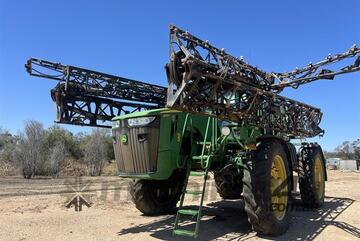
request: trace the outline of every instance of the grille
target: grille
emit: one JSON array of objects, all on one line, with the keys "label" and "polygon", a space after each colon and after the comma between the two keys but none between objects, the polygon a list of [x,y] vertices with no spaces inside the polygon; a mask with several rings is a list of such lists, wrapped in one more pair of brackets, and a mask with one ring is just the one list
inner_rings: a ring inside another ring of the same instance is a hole
[{"label": "grille", "polygon": [[159,139],[160,119],[158,116],[153,122],[146,126],[142,127],[128,127],[127,120],[121,120],[119,128],[113,129],[114,151],[119,172],[133,174],[142,174],[156,171],[157,163],[157,154]]}]

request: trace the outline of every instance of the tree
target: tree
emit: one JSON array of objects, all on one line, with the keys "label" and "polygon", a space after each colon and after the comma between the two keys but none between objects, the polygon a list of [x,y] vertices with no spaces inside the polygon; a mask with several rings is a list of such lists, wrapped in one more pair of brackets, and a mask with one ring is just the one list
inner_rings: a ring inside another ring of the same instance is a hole
[{"label": "tree", "polygon": [[76,150],[77,156],[74,158],[79,159],[84,158],[84,152],[87,144],[89,143],[90,139],[90,135],[86,133],[82,132],[80,132],[74,135],[74,140],[76,147],[77,152]]},{"label": "tree", "polygon": [[12,135],[6,130],[5,130],[0,127],[0,175],[7,175],[11,173],[15,173],[16,167],[14,162],[13,161],[12,155],[15,145],[16,141],[16,137]]},{"label": "tree", "polygon": [[342,144],[335,148],[335,151],[338,152],[340,158],[349,160],[354,158],[354,152],[353,143],[349,141],[344,141]]},{"label": "tree", "polygon": [[105,138],[105,142],[107,151],[107,160],[114,160],[115,158],[113,143],[113,140],[111,136],[112,135],[106,134]]},{"label": "tree", "polygon": [[357,140],[353,142],[354,154],[356,160],[360,160],[360,139],[357,139]]},{"label": "tree", "polygon": [[360,147],[356,147],[354,150],[355,159],[358,160],[360,160]]},{"label": "tree", "polygon": [[8,136],[11,134],[7,133],[9,132],[0,127],[0,150],[2,150],[7,142],[8,140]]},{"label": "tree", "polygon": [[15,149],[14,154],[14,159],[18,165],[22,168],[23,176],[29,179],[34,176],[38,172],[44,169],[44,166],[47,159],[47,155],[45,141],[45,136],[46,132],[44,129],[42,124],[36,121],[31,120],[25,123],[25,128],[24,133],[20,133],[18,142]]},{"label": "tree", "polygon": [[55,143],[51,149],[50,150],[46,164],[46,171],[47,175],[57,176],[60,170],[61,165],[65,159],[68,155],[68,152],[65,146],[64,142],[58,141],[60,142]]},{"label": "tree", "polygon": [[46,143],[49,149],[50,149],[59,144],[60,143],[62,143],[65,152],[69,154],[72,158],[79,159],[83,155],[82,151],[79,147],[76,142],[73,134],[69,131],[63,128],[59,125],[55,124],[47,129],[46,138]]},{"label": "tree", "polygon": [[0,127],[0,163],[4,163],[4,162],[8,163],[12,163],[12,151],[14,148],[16,141],[16,137],[12,135],[6,130],[5,130]]},{"label": "tree", "polygon": [[32,120],[25,122],[24,131],[19,133],[17,136],[13,136],[6,130],[0,128],[0,170],[10,169],[7,167],[17,167],[21,169],[25,178],[31,178],[35,175],[47,175],[57,176],[62,166],[67,158],[72,161],[83,160],[87,166],[90,175],[100,175],[102,171],[105,161],[114,159],[114,155],[112,139],[107,129],[96,129],[90,135],[86,133],[78,133],[74,135],[69,131],[58,125],[54,125],[45,130],[41,123]]},{"label": "tree", "polygon": [[107,160],[107,153],[106,140],[107,132],[104,130],[98,129],[96,129],[91,133],[90,138],[85,148],[84,156],[84,160],[89,170],[89,174],[93,176],[97,175],[101,175],[102,170],[106,160]]}]

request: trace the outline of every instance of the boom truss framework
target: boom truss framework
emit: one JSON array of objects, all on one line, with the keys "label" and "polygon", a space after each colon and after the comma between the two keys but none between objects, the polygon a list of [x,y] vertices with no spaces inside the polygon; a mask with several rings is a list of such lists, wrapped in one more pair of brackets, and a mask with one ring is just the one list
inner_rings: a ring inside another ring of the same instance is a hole
[{"label": "boom truss framework", "polygon": [[[296,88],[300,85],[319,79],[332,79],[337,75],[360,70],[360,49],[354,46],[345,53],[327,57],[326,59],[315,64],[311,64],[301,69],[283,73],[268,73],[248,64],[244,60],[236,58],[200,39],[174,26],[170,26],[170,61],[166,68],[169,85],[168,89],[167,106],[185,111],[214,114],[221,119],[227,119],[247,125],[255,126],[284,133],[294,137],[313,137],[324,132],[319,126],[322,115],[320,109],[299,102],[276,94],[286,87]],[[323,66],[340,61],[346,58],[355,58],[355,63],[335,71],[320,68]]]},{"label": "boom truss framework", "polygon": [[106,121],[110,121],[113,117],[131,112],[163,107],[166,101],[166,88],[159,86],[103,73],[73,66],[66,66],[61,64],[43,60],[32,58],[27,61],[25,66],[29,75],[51,79],[59,81],[55,88],[51,89],[51,96],[57,107],[57,117],[56,122],[69,124],[93,126],[106,127],[111,127]]},{"label": "boom truss framework", "polygon": [[[29,59],[25,66],[28,73],[34,76],[57,80],[58,84],[51,91],[51,96],[57,107],[57,118],[55,122],[79,125],[109,127],[107,122],[116,116],[132,112],[167,106],[167,107],[191,112],[215,115],[220,119],[232,120],[241,124],[264,128],[270,131],[277,131],[287,134],[292,137],[313,137],[324,132],[319,126],[322,116],[321,110],[312,106],[278,95],[286,87],[297,88],[301,85],[320,79],[332,79],[337,75],[353,72],[360,70],[360,48],[354,46],[347,51],[341,54],[327,56],[324,60],[292,71],[282,73],[266,72],[226,53],[224,49],[219,49],[204,41],[176,27],[170,25],[170,61],[166,66],[168,82],[168,88],[86,69],[33,58]],[[333,70],[322,68],[346,59],[352,60],[351,64]]]}]

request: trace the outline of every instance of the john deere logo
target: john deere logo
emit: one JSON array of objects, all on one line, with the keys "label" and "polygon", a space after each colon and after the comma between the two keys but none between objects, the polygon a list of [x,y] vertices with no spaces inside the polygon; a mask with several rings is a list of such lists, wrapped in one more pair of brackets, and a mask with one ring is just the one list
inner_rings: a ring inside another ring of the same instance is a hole
[{"label": "john deere logo", "polygon": [[128,136],[126,134],[122,134],[124,135],[121,135],[121,142],[125,144],[128,142]]},{"label": "john deere logo", "polygon": [[179,144],[181,140],[181,133],[177,132],[176,136],[176,140]]}]

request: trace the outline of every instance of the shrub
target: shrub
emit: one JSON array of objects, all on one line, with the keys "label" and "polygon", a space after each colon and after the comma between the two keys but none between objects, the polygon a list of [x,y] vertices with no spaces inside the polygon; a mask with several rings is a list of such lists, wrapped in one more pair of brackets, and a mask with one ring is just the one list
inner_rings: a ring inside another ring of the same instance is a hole
[{"label": "shrub", "polygon": [[101,175],[104,164],[106,161],[108,155],[107,154],[107,148],[106,144],[107,132],[106,130],[97,129],[92,132],[92,133],[88,142],[85,148],[84,155],[84,160],[86,165],[87,165],[89,172],[89,174],[93,176],[97,175]]},{"label": "shrub", "polygon": [[42,124],[38,122],[34,121],[27,121],[25,124],[25,128],[24,133],[19,134],[19,139],[14,151],[14,155],[13,156],[16,163],[21,167],[23,174],[24,178],[30,178],[43,170],[46,160],[47,160],[46,155],[45,136],[45,131]]}]

